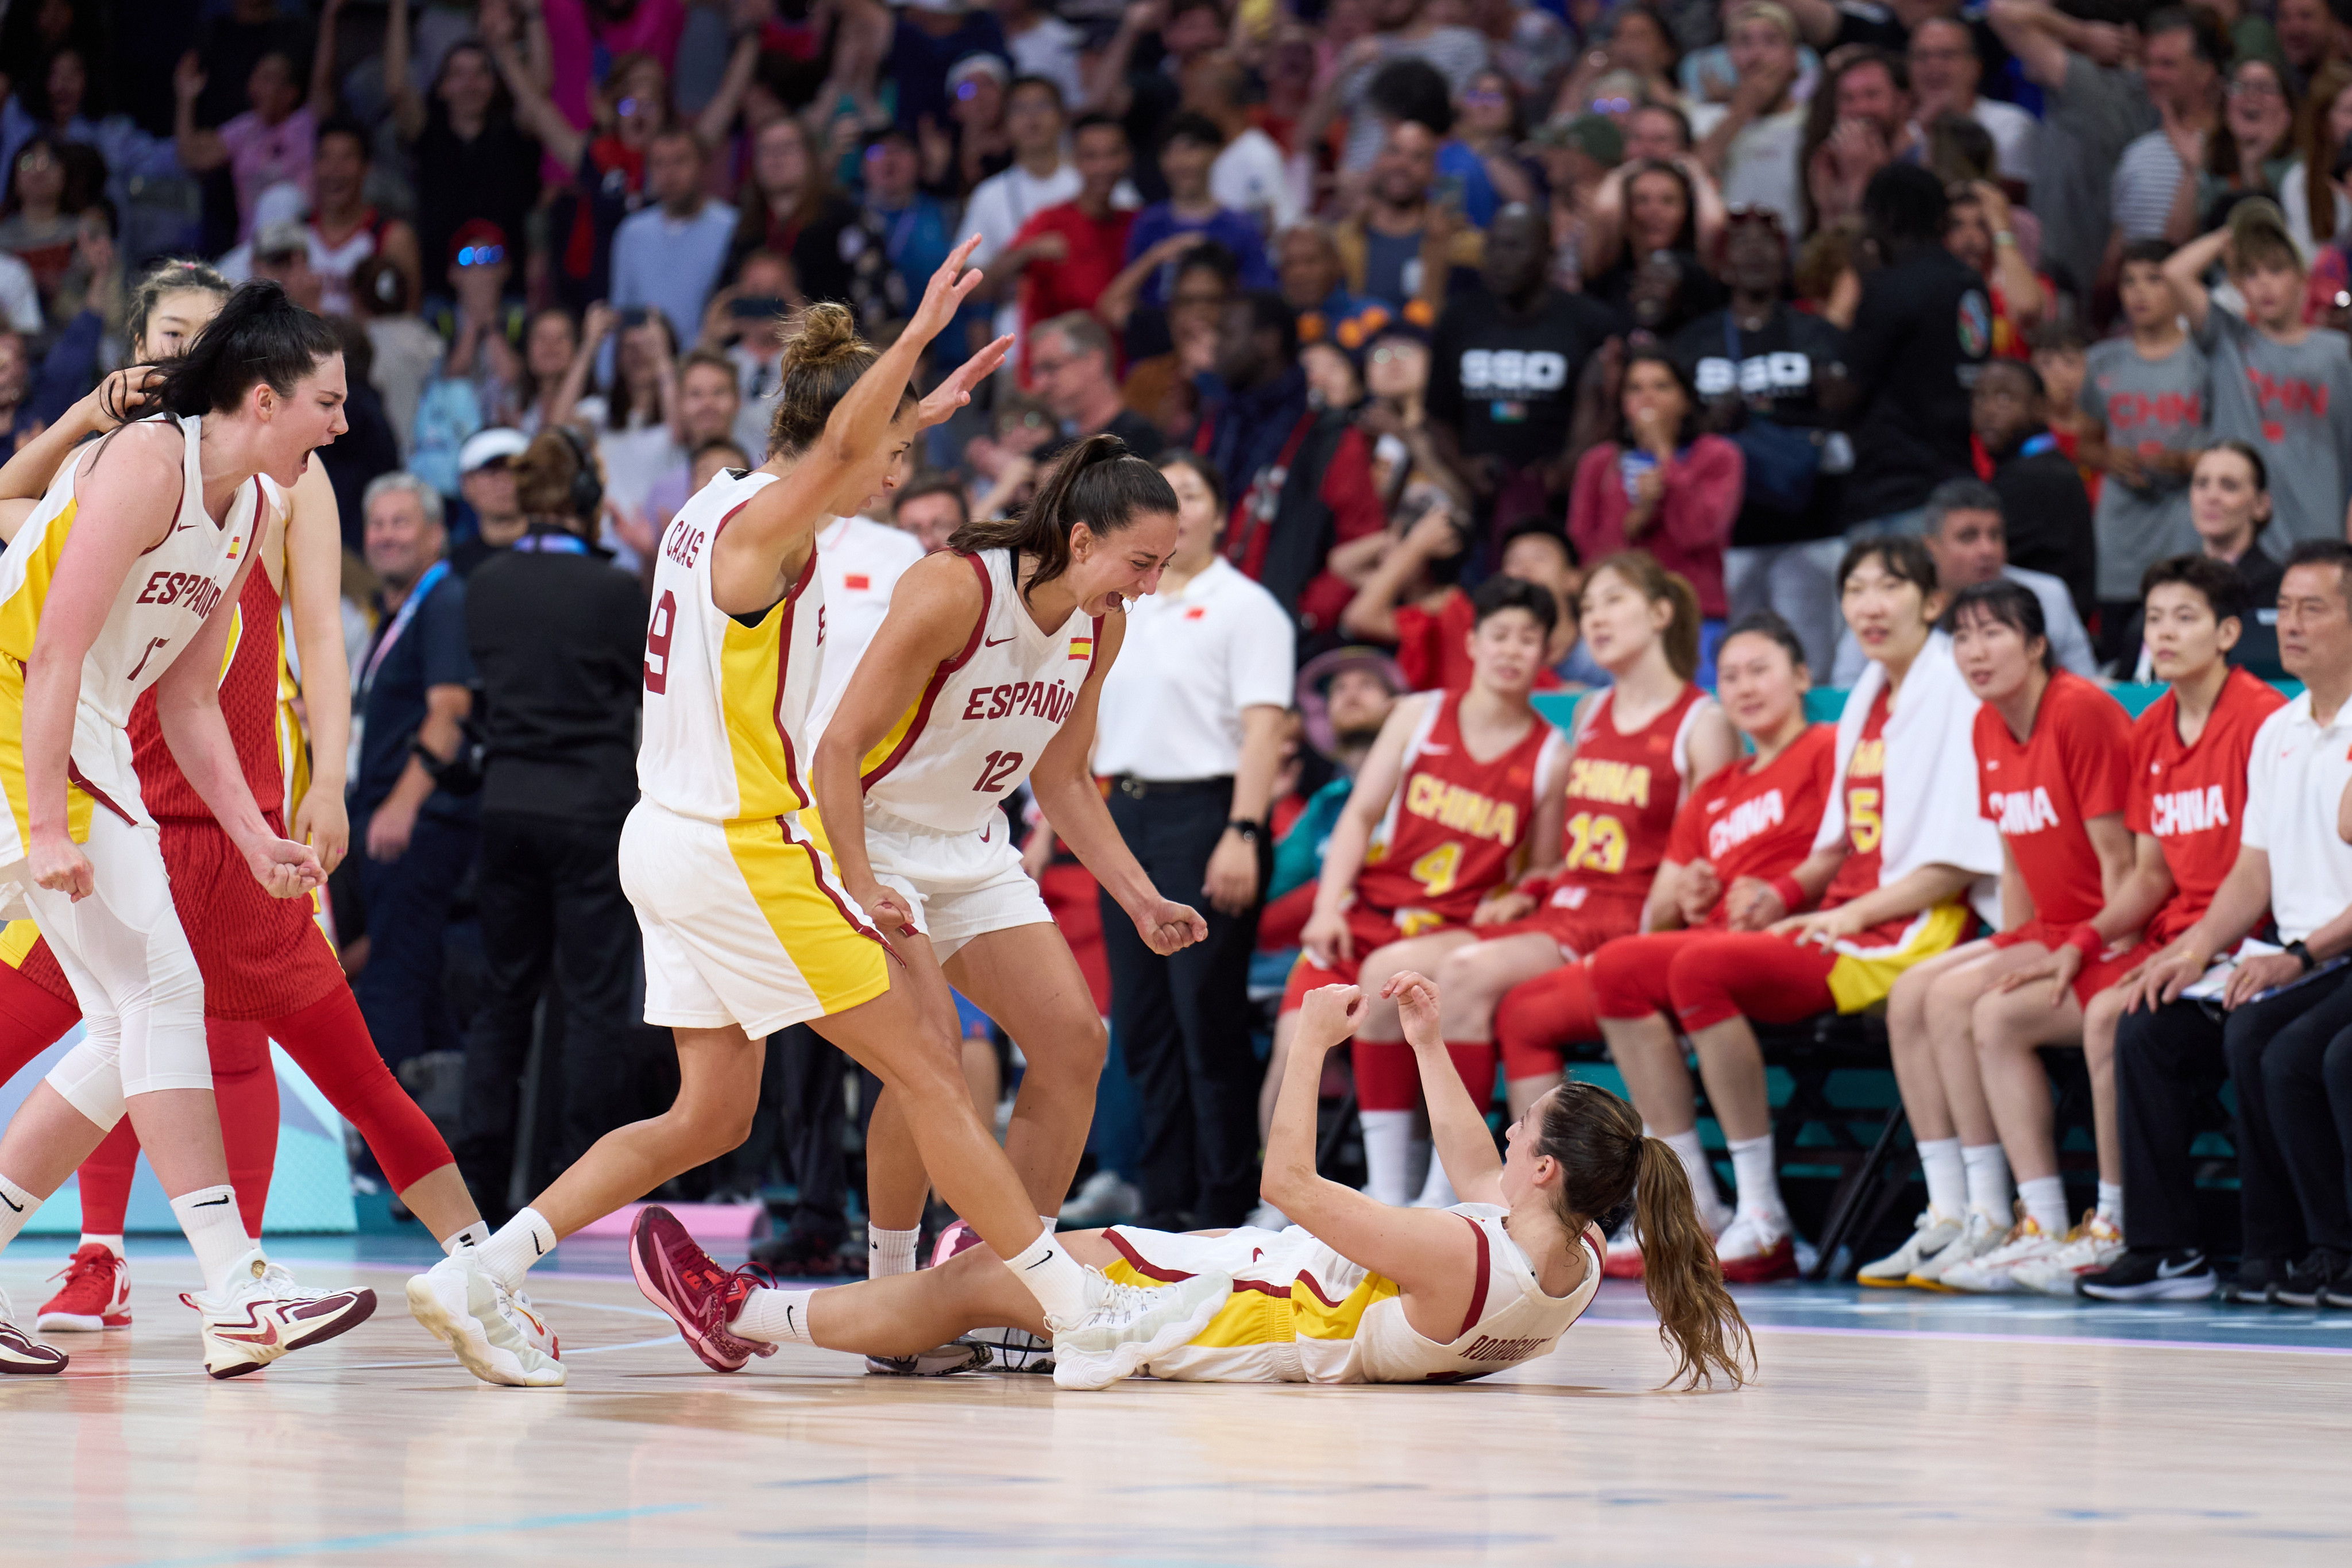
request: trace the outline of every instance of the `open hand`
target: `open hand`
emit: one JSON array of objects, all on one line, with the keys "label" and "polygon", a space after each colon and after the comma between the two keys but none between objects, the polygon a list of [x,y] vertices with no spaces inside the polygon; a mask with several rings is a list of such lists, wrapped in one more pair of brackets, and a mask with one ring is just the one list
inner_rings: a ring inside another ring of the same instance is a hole
[{"label": "open hand", "polygon": [[[973,390],[1003,363],[1015,339],[1009,335],[996,338],[956,370],[919,405],[919,426],[927,428],[942,423],[970,402]],[[968,276],[976,279],[982,275],[975,271]]]},{"label": "open hand", "polygon": [[944,329],[984,276],[979,269],[965,270],[966,261],[983,237],[975,233],[958,245],[928,281],[923,297],[906,329],[919,342],[927,342]]}]

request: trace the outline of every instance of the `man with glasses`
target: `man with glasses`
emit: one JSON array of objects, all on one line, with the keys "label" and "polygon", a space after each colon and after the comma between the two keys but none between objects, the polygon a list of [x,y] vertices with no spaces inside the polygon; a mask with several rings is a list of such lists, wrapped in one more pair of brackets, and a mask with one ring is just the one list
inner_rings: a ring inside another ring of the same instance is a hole
[{"label": "man with glasses", "polygon": [[1030,352],[1031,385],[1062,423],[1062,437],[1039,452],[1040,462],[1063,447],[1100,432],[1120,437],[1139,457],[1155,458],[1167,443],[1152,422],[1125,406],[1113,370],[1114,347],[1103,325],[1087,312],[1073,311],[1049,320],[1036,328]]},{"label": "man with glasses", "polygon": [[1908,40],[1907,58],[1917,123],[1930,127],[1938,115],[1948,112],[1975,120],[1993,137],[1999,174],[2003,180],[2029,184],[2033,176],[2033,153],[2038,123],[2032,114],[2013,104],[1983,99],[1978,92],[1982,68],[1969,26],[1956,17],[1934,17],[1918,23]]}]

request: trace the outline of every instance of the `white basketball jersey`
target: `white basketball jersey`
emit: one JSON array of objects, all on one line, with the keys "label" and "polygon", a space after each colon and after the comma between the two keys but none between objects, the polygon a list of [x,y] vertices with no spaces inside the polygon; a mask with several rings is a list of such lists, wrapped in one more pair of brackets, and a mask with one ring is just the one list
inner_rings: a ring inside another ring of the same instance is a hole
[{"label": "white basketball jersey", "polygon": [[[71,759],[76,779],[96,800],[137,821],[144,816],[127,727],[134,703],[187,647],[249,557],[270,513],[259,477],[241,487],[217,527],[205,509],[200,458],[200,419],[191,416],[174,419],[184,435],[183,477],[170,534],[137,558],[116,595],[82,668]],[[80,474],[104,443],[87,444],[68,460],[0,562],[0,651],[21,665],[27,661],[53,577],[78,514],[77,487]],[[0,864],[12,863],[24,854],[12,820],[0,812]]]},{"label": "white basketball jersey", "polygon": [[919,697],[860,763],[866,803],[888,815],[946,833],[980,831],[996,813],[1002,797],[1024,781],[1076,706],[1077,694],[1093,664],[1101,622],[1073,611],[1058,630],[1042,631],[1018,595],[1012,551],[995,548],[962,557],[979,576],[984,603],[981,615],[962,650],[938,667]]},{"label": "white basketball jersey", "polygon": [[814,545],[801,577],[789,594],[750,624],[718,608],[712,597],[710,563],[719,536],[731,518],[776,476],[729,470],[688,499],[664,531],[656,560],[646,648],[644,719],[637,770],[645,796],[678,815],[719,822],[791,816],[811,803],[804,773],[813,742],[807,726],[821,671],[824,598]]},{"label": "white basketball jersey", "polygon": [[1543,1356],[1594,1299],[1601,1276],[1601,1257],[1592,1232],[1579,1239],[1585,1252],[1584,1277],[1567,1297],[1548,1296],[1504,1223],[1507,1211],[1497,1205],[1462,1203],[1451,1208],[1476,1236],[1476,1281],[1459,1331],[1444,1342],[1424,1339],[1407,1321],[1397,1284],[1346,1258],[1299,1226],[1275,1232],[1247,1226],[1211,1237],[1118,1226],[1104,1233],[1144,1282],[1222,1271],[1235,1279],[1234,1296],[1202,1334],[1150,1363],[1150,1374],[1162,1379],[1234,1382],[1403,1383],[1466,1381]]}]

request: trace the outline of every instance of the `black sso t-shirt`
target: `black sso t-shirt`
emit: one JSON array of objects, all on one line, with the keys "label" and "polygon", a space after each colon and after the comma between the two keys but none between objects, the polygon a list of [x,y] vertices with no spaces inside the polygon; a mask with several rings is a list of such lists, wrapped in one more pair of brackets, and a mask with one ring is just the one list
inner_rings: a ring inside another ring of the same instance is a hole
[{"label": "black sso t-shirt", "polygon": [[1427,407],[1429,418],[1455,425],[1465,457],[1496,456],[1517,468],[1557,458],[1565,448],[1578,382],[1586,359],[1609,333],[1604,313],[1590,302],[1559,290],[1548,289],[1528,317],[1508,311],[1483,288],[1454,295],[1433,332]]},{"label": "black sso t-shirt", "polygon": [[1843,510],[1849,525],[1918,509],[1938,482],[1971,475],[1969,403],[1976,374],[1989,355],[1992,317],[1983,280],[1973,269],[1937,246],[1868,276],[1846,345],[1846,364],[1856,393],[1849,418],[1856,464]]},{"label": "black sso t-shirt", "polygon": [[1730,542],[1737,547],[1755,547],[1817,540],[1839,533],[1843,494],[1853,462],[1851,444],[1841,435],[1826,430],[1831,419],[1819,402],[1820,380],[1844,357],[1843,333],[1821,318],[1776,306],[1760,330],[1727,336],[1729,311],[1719,311],[1695,321],[1675,341],[1674,348],[1702,398],[1711,402],[1736,395],[1746,403],[1749,422],[1764,421],[1812,435],[1822,457],[1810,505],[1794,511],[1774,505],[1749,486]]}]

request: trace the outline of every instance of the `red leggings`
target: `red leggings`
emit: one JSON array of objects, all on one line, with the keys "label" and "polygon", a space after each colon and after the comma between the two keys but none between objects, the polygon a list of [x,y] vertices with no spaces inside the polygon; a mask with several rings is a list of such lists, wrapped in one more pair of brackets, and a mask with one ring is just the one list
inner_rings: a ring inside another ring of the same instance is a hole
[{"label": "red leggings", "polygon": [[1671,1015],[1683,1033],[1693,1033],[1740,1016],[1767,1024],[1785,1024],[1836,1008],[1827,983],[1837,955],[1815,944],[1800,944],[1759,931],[1702,930],[1655,933],[1626,938],[1604,946],[1592,961],[1592,984],[1601,1017],[1633,1020],[1663,1012]]},{"label": "red leggings", "polygon": [[[1360,1110],[1415,1110],[1423,1101],[1419,1068],[1412,1047],[1402,1043],[1364,1041],[1360,1038],[1352,1043],[1351,1057]],[[1473,1101],[1482,1116],[1490,1109],[1496,1087],[1496,1047],[1485,1042],[1448,1043],[1446,1049]]]},{"label": "red leggings", "polygon": [[[1565,1068],[1565,1045],[1601,1039],[1589,960],[1575,960],[1511,989],[1497,1006],[1493,1025],[1507,1079],[1512,1082],[1559,1075]],[[1602,944],[1597,952],[1605,954],[1630,939],[1621,938]]]}]

